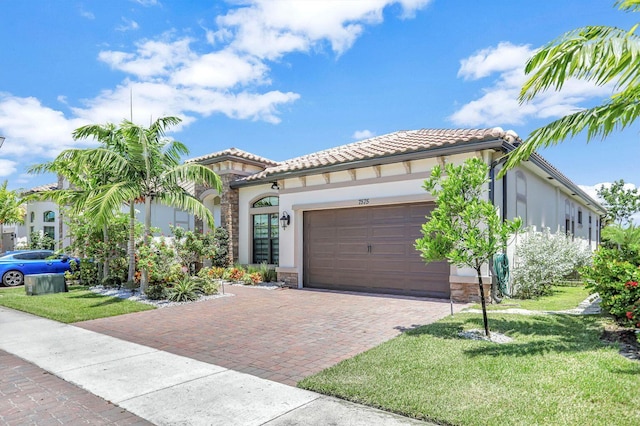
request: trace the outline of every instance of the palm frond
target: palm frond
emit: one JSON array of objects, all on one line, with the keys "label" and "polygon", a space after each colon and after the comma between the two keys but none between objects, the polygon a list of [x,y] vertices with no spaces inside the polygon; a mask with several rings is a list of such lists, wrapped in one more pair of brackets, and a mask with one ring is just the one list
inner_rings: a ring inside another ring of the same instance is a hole
[{"label": "palm frond", "polygon": [[573,137],[585,131],[588,142],[597,137],[605,138],[614,131],[623,130],[634,122],[640,115],[640,85],[617,95],[605,104],[571,114],[554,121],[547,125],[533,131],[523,143],[515,150],[511,152],[505,165],[505,169],[512,168],[520,162],[529,158],[532,153],[542,147],[553,145],[569,137]]},{"label": "palm frond", "polygon": [[602,85],[615,81],[618,90],[624,90],[640,82],[640,67],[636,67],[640,59],[640,38],[634,33],[635,28],[629,31],[614,27],[602,26],[586,26],[566,33],[543,47],[530,58],[525,68],[525,73],[531,75],[520,91],[520,102],[527,102],[540,93],[549,89],[560,90],[571,77],[591,81],[598,85]]}]

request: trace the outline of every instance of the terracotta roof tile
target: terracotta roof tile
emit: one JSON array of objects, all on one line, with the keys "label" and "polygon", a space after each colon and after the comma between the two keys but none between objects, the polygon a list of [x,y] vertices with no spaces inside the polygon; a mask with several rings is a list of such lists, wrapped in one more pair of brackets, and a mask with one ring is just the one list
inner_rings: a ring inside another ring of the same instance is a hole
[{"label": "terracotta roof tile", "polygon": [[55,183],[51,183],[38,186],[25,190],[22,194],[22,195],[26,195],[41,192],[45,192],[54,190],[58,189],[58,184],[57,182]]},{"label": "terracotta roof tile", "polygon": [[501,138],[511,142],[521,139],[512,131],[504,131],[501,127],[487,129],[426,129],[395,132],[332,148],[285,161],[267,168],[262,172],[246,177],[247,181],[258,180],[274,174],[315,168],[322,166],[338,165],[355,161],[379,158],[398,154],[423,151],[445,146],[452,146]]},{"label": "terracotta roof tile", "polygon": [[217,158],[231,157],[235,157],[261,163],[267,166],[274,166],[281,163],[244,151],[236,148],[230,148],[225,150],[216,152],[202,156],[186,160],[185,163],[190,163],[201,162],[209,160],[214,160]]}]

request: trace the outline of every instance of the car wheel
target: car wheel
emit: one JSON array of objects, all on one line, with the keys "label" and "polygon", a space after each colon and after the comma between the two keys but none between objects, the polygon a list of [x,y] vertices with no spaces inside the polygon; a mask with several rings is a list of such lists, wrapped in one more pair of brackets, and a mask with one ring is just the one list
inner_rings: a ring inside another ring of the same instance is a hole
[{"label": "car wheel", "polygon": [[18,271],[8,271],[3,275],[2,280],[3,285],[11,287],[12,286],[18,286],[24,284],[24,277],[22,273]]}]

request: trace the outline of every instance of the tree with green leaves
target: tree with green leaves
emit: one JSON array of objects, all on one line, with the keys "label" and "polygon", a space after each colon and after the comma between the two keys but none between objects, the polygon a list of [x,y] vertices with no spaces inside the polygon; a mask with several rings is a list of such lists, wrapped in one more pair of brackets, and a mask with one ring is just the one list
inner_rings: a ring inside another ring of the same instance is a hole
[{"label": "tree with green leaves", "polygon": [[423,238],[416,240],[415,248],[421,252],[421,257],[427,262],[446,260],[459,267],[470,267],[476,271],[483,314],[485,334],[490,336],[486,310],[485,295],[481,270],[499,250],[506,246],[507,238],[521,227],[520,219],[502,222],[495,206],[486,199],[489,167],[479,158],[471,158],[461,165],[446,164],[444,170],[439,166],[435,166],[432,170],[430,178],[425,181],[423,187],[435,197],[436,205],[426,223],[422,225]]},{"label": "tree with green leaves", "polygon": [[[593,82],[599,86],[614,83],[614,93],[602,104],[591,108],[583,109],[563,117],[533,131],[524,142],[509,157],[503,170],[513,167],[530,156],[537,149],[561,142],[568,137],[574,137],[586,131],[587,142],[596,137],[605,138],[614,131],[629,127],[640,115],[640,37],[636,34],[637,24],[628,30],[607,26],[586,26],[567,32],[541,48],[526,64],[525,72],[529,77],[521,89],[520,98],[521,103],[529,101],[541,93],[551,89],[558,91],[569,81],[574,78]],[[622,12],[640,12],[640,0],[618,0],[615,4]]]},{"label": "tree with green leaves", "polygon": [[[54,201],[74,219],[74,224],[78,224],[78,219],[84,216],[89,202],[96,194],[97,189],[118,180],[118,176],[111,170],[100,164],[84,164],[77,159],[82,150],[68,150],[63,152],[53,161],[33,166],[29,169],[29,173],[54,173],[65,178],[68,184],[67,188],[60,188],[48,191],[38,192],[27,196],[31,200],[47,200]],[[83,227],[95,228],[92,232],[98,232],[102,234],[103,242],[106,246],[110,245],[109,238],[110,234],[109,228],[119,213],[119,209],[109,215],[95,216],[83,221]],[[111,258],[107,255],[102,258],[103,263],[102,267],[103,279],[110,275],[110,264]],[[104,137],[99,139],[104,146],[109,146],[110,140]]]},{"label": "tree with green leaves", "polygon": [[[212,213],[198,199],[183,187],[190,183],[199,184],[220,190],[222,186],[219,176],[210,169],[202,165],[193,163],[181,164],[180,157],[189,153],[186,146],[180,142],[168,139],[165,135],[169,128],[180,123],[180,119],[176,117],[164,117],[156,120],[148,127],[138,125],[126,119],[117,127],[111,124],[83,126],[74,132],[74,138],[83,139],[92,137],[100,141],[110,141],[105,146],[92,149],[76,150],[73,155],[78,165],[89,166],[98,164],[113,172],[117,177],[117,181],[102,185],[95,189],[87,204],[89,213],[97,218],[109,217],[125,203],[129,203],[130,215],[134,216],[134,206],[136,202],[143,202],[145,206],[145,221],[144,244],[149,245],[151,237],[151,207],[153,202],[183,209],[207,221],[212,228],[214,226]],[[134,251],[130,241],[129,253],[130,269],[128,278],[132,278],[131,267],[134,261]],[[148,281],[148,271],[143,268],[143,277],[140,291],[144,291]]]},{"label": "tree with green leaves", "polygon": [[8,182],[5,180],[1,186],[0,184],[0,253],[4,252],[3,241],[4,224],[23,224],[25,212],[21,205],[22,201],[16,192],[7,189]]},{"label": "tree with green leaves", "polygon": [[607,220],[620,226],[630,225],[632,221],[631,216],[640,211],[640,194],[637,188],[625,188],[625,181],[621,179],[612,183],[610,187],[600,187],[597,191],[598,196],[604,200],[603,204],[607,211]]}]

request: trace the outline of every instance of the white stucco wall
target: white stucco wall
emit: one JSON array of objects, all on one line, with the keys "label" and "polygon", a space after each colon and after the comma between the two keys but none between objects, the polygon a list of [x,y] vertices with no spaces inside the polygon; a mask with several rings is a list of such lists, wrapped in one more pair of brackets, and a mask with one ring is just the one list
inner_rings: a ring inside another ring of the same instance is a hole
[{"label": "white stucco wall", "polygon": [[[157,235],[172,236],[170,226],[180,226],[185,229],[190,230],[194,230],[194,218],[191,214],[175,208],[156,203],[152,203],[151,218],[152,227],[156,228],[160,231],[155,234]],[[136,218],[139,222],[144,224],[145,217],[144,208],[144,204],[136,204]],[[122,211],[128,214],[128,207],[124,207]]]}]

